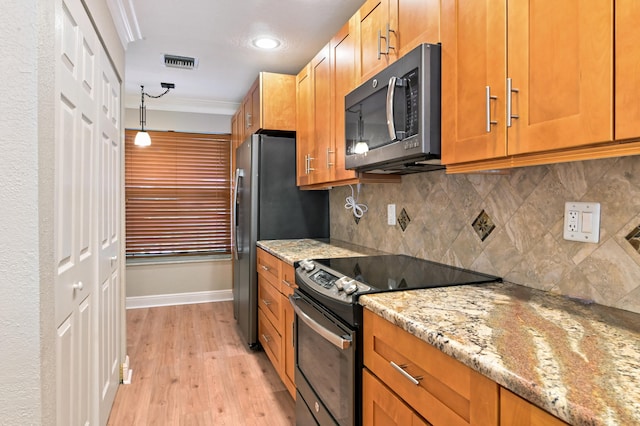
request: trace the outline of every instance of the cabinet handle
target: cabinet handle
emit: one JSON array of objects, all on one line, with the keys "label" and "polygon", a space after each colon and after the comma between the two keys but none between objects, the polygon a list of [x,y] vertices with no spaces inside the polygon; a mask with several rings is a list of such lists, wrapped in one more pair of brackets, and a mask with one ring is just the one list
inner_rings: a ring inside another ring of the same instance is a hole
[{"label": "cabinet handle", "polygon": [[395,35],[395,31],[391,29],[389,23],[387,23],[386,26],[386,36],[385,40],[387,46],[385,55],[389,55],[390,51],[390,49],[394,49],[395,51],[395,46],[391,46],[390,41],[390,33],[394,33]]},{"label": "cabinet handle", "polygon": [[270,269],[270,268],[264,265],[261,265],[261,268],[266,271],[269,271]]},{"label": "cabinet handle", "polygon": [[248,130],[252,125],[251,121],[252,119],[252,114],[248,113],[246,115],[246,121],[245,126]]},{"label": "cabinet handle", "polygon": [[512,79],[507,77],[507,127],[512,127],[512,119],[519,119],[519,115],[512,114],[512,93],[518,93],[519,89],[512,87]]},{"label": "cabinet handle", "polygon": [[311,157],[310,154],[306,154],[308,155],[305,155],[305,159],[306,165],[305,164],[306,174],[310,174],[310,172],[316,170],[310,166],[311,161],[315,159],[316,158]]},{"label": "cabinet handle", "polygon": [[497,100],[497,96],[491,96],[490,91],[490,86],[486,86],[486,132],[489,133],[491,132],[491,125],[497,125],[498,121],[492,121],[491,118],[491,114],[490,101],[491,99],[496,100]]},{"label": "cabinet handle", "polygon": [[78,282],[73,284],[72,287],[75,290],[79,290],[79,291],[83,290],[84,285],[82,281],[78,281]]},{"label": "cabinet handle", "polygon": [[266,343],[269,343],[270,341],[270,337],[268,335],[262,334],[262,336]]},{"label": "cabinet handle", "polygon": [[273,303],[272,302],[268,300],[263,298],[262,300],[265,305],[265,306],[269,306]]},{"label": "cabinet handle", "polygon": [[289,287],[290,287],[294,286],[289,282],[286,280],[282,280],[282,284],[283,283]]},{"label": "cabinet handle", "polygon": [[381,51],[381,41],[382,37],[381,32],[379,29],[378,31],[377,38],[378,36],[377,43],[377,59],[380,60],[382,52]]},{"label": "cabinet handle", "polygon": [[331,151],[330,148],[327,148],[326,161],[326,168],[329,169],[332,165],[333,167],[334,163],[330,162],[330,155],[335,153],[335,151]]},{"label": "cabinet handle", "polygon": [[419,380],[423,379],[420,377],[415,378],[404,370],[404,368],[408,367],[405,365],[401,366],[392,361],[390,361],[390,363],[394,369],[401,373],[401,374],[415,385],[419,385]]}]

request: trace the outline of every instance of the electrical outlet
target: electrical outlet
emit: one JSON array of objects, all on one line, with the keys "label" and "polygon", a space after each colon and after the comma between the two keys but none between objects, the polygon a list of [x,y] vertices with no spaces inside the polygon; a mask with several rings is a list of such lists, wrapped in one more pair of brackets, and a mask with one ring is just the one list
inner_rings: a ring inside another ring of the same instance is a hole
[{"label": "electrical outlet", "polygon": [[565,202],[565,208],[563,234],[563,239],[574,241],[595,243],[599,242],[600,208],[600,203],[580,202]]}]

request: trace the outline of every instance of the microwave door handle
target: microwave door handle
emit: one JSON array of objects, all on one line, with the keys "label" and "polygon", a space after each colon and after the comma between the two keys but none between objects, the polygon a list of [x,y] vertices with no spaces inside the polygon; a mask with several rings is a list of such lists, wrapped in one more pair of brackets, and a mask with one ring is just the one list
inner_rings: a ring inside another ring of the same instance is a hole
[{"label": "microwave door handle", "polygon": [[322,337],[330,343],[342,350],[349,348],[351,344],[351,340],[345,339],[341,336],[335,334],[321,325],[303,311],[297,304],[295,295],[290,295],[289,300],[295,312],[301,320]]},{"label": "microwave door handle", "polygon": [[395,141],[397,139],[396,135],[394,119],[394,104],[393,102],[395,94],[395,89],[397,78],[398,77],[392,76],[389,81],[387,93],[386,103],[387,123],[389,135],[391,141]]},{"label": "microwave door handle", "polygon": [[236,260],[238,260],[238,247],[239,249],[238,240],[238,234],[237,230],[238,226],[238,195],[240,180],[244,175],[244,170],[237,167],[235,177],[234,193],[233,202],[233,215],[234,231],[235,251],[234,255]]}]

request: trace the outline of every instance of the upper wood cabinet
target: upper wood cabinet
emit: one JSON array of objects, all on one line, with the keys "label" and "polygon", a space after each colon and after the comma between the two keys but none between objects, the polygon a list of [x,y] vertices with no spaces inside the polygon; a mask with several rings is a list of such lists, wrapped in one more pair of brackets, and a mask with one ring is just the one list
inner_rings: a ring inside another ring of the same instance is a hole
[{"label": "upper wood cabinet", "polygon": [[249,90],[242,103],[244,129],[242,140],[247,136],[262,130],[295,131],[296,103],[295,95],[296,91],[295,82],[295,76],[291,75],[261,72]]},{"label": "upper wood cabinet", "polygon": [[296,137],[296,156],[297,186],[303,186],[311,184],[311,168],[310,164],[315,158],[315,151],[313,143],[313,90],[311,78],[311,62],[300,71],[296,77],[296,97],[297,101],[296,106],[296,126],[297,130]]},{"label": "upper wood cabinet", "polygon": [[640,138],[640,89],[640,25],[640,3],[636,0],[616,0],[615,61],[615,120],[615,138],[619,140],[634,139]]},{"label": "upper wood cabinet", "polygon": [[440,0],[367,0],[356,13],[356,27],[358,56],[357,81],[363,82],[409,51],[420,43],[429,42],[435,43],[439,41]]},{"label": "upper wood cabinet", "polygon": [[[574,2],[510,0],[496,3],[486,0],[481,2],[443,1],[441,20],[442,50],[442,159],[450,171],[466,171],[564,161],[567,157],[554,155],[552,151],[576,149],[613,141],[613,1],[594,0]],[[451,164],[484,161],[475,165],[457,168]],[[537,154],[531,158],[524,155]]]},{"label": "upper wood cabinet", "polygon": [[329,44],[327,44],[298,75],[296,80],[297,88],[297,122],[298,132],[297,136],[298,168],[298,185],[306,185],[330,181],[332,164],[329,156],[331,147],[331,108],[332,104],[331,95]]},{"label": "upper wood cabinet", "polygon": [[356,53],[355,18],[351,18],[333,38],[330,43],[330,68],[332,111],[332,131],[331,144],[327,153],[328,157],[327,162],[331,167],[332,173],[331,180],[338,181],[357,178],[357,172],[345,169],[346,142],[345,131],[345,96],[355,88],[356,68]]}]

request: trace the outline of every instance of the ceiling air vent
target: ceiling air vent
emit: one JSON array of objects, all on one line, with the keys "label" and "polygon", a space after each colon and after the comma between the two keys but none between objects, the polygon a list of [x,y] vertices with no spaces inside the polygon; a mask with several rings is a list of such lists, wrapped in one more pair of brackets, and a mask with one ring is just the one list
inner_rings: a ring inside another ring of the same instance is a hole
[{"label": "ceiling air vent", "polygon": [[165,66],[174,68],[187,69],[192,69],[196,68],[198,64],[198,60],[196,58],[164,54],[164,62]]}]

